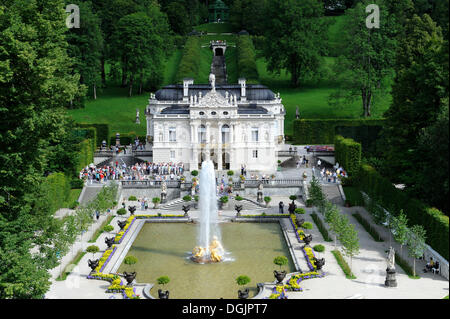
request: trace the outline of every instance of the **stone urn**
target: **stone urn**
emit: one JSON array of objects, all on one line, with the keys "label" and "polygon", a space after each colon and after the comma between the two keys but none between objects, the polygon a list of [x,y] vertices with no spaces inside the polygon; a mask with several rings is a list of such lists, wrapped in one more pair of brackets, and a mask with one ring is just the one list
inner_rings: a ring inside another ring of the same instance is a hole
[{"label": "stone urn", "polygon": [[134,215],[135,212],[137,208],[135,207],[137,206],[130,206],[128,209],[130,213],[131,216]]},{"label": "stone urn", "polygon": [[238,299],[248,299],[249,297],[249,290],[247,287],[246,289],[242,291],[240,289],[238,292]]},{"label": "stone urn", "polygon": [[306,172],[305,171],[302,175],[303,179],[306,181],[308,176]]},{"label": "stone urn", "polygon": [[183,206],[182,209],[184,212],[184,216],[185,218],[189,218],[189,214],[188,214],[191,208],[191,206],[189,205],[185,206]]},{"label": "stone urn", "polygon": [[323,258],[320,259],[314,258],[315,263],[316,267],[317,270],[321,270],[325,264],[325,259]]},{"label": "stone urn", "polygon": [[119,226],[121,231],[123,230],[127,223],[126,221],[118,221],[118,226]]},{"label": "stone urn", "polygon": [[159,299],[169,299],[169,291],[162,291],[160,288],[158,291],[158,295]]},{"label": "stone urn", "polygon": [[123,275],[127,282],[127,285],[130,286],[131,286],[133,281],[135,280],[136,276],[136,272],[128,273],[129,272],[124,272]]},{"label": "stone urn", "polygon": [[235,205],[235,209],[237,213],[236,216],[236,217],[240,217],[241,215],[240,211],[241,212],[243,208],[243,206],[241,205]]},{"label": "stone urn", "polygon": [[91,269],[91,273],[94,273],[96,268],[99,266],[99,262],[98,258],[97,260],[90,260],[89,258],[88,263],[88,264]]},{"label": "stone urn", "polygon": [[111,249],[111,248],[115,241],[115,237],[107,238],[106,236],[105,240],[106,246],[107,244],[107,249]]},{"label": "stone urn", "polygon": [[310,244],[311,243],[313,238],[312,235],[313,234],[310,234],[304,237],[303,241],[305,244],[305,246]]},{"label": "stone urn", "polygon": [[287,273],[285,272],[287,271],[280,271],[274,270],[274,275],[278,282],[277,283],[277,284],[281,284],[284,279],[285,278]]}]

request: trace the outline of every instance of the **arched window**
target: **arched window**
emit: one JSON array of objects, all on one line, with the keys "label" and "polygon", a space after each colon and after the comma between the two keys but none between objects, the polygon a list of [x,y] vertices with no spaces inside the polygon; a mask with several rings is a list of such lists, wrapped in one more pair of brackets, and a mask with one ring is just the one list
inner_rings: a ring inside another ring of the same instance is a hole
[{"label": "arched window", "polygon": [[221,129],[222,143],[225,144],[230,142],[230,129],[229,125],[225,124],[226,125],[223,125]]},{"label": "arched window", "polygon": [[198,129],[198,139],[199,143],[203,143],[202,144],[206,143],[206,129],[205,125],[201,125]]}]

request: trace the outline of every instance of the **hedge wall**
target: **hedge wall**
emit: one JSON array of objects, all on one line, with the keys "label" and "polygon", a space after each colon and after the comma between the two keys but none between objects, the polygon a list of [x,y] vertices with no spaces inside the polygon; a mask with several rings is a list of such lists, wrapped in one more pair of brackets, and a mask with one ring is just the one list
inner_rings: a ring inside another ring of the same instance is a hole
[{"label": "hedge wall", "polygon": [[92,140],[88,139],[86,139],[79,144],[80,148],[78,155],[77,167],[77,171],[80,171],[85,167],[90,164],[94,162],[94,150],[92,146]]},{"label": "hedge wall", "polygon": [[354,185],[366,193],[383,207],[393,214],[398,215],[402,209],[407,216],[410,226],[417,224],[422,226],[426,229],[427,242],[431,247],[441,254],[444,258],[449,259],[449,218],[440,211],[434,208],[427,207],[424,203],[412,198],[405,192],[396,188],[389,180],[383,177],[372,167],[368,165],[361,165],[359,172],[353,179]]},{"label": "hedge wall", "polygon": [[361,165],[361,144],[356,142],[352,139],[347,138],[347,139],[342,136],[336,136],[334,141],[335,149],[335,157],[337,162],[346,170],[349,175],[357,174]]},{"label": "hedge wall", "polygon": [[[54,173],[45,178],[44,182],[41,186],[41,196],[40,205],[44,205],[50,212],[55,213],[59,209],[63,207],[68,196],[71,188],[70,183],[70,179],[62,173]],[[39,207],[36,209],[40,209]]]},{"label": "hedge wall", "polygon": [[177,83],[182,83],[184,78],[194,78],[198,75],[200,67],[201,57],[200,59],[201,53],[201,47],[200,38],[196,37],[189,37],[186,41],[182,56],[175,79]]},{"label": "hedge wall", "polygon": [[352,138],[363,145],[363,149],[366,149],[365,145],[369,144],[377,138],[385,120],[381,119],[301,119],[297,120],[294,120],[293,131],[293,136],[295,144],[303,145],[316,144],[333,144],[336,135],[342,135],[347,138]]},{"label": "hedge wall", "polygon": [[243,35],[238,37],[237,44],[237,53],[238,75],[241,78],[246,78],[248,83],[259,83],[259,76],[257,68],[256,59],[256,53],[254,45],[251,37],[247,35]]},{"label": "hedge wall", "polygon": [[[120,142],[122,146],[132,144],[134,145],[134,140],[135,142],[136,135],[131,135],[121,134],[120,137]],[[146,136],[137,136],[141,143],[142,141],[142,143],[146,142]],[[116,143],[116,139],[115,137],[111,137],[110,140],[110,145],[115,145]]]},{"label": "hedge wall", "polygon": [[[109,125],[107,124],[93,124],[81,123],[76,125],[78,126],[76,127],[83,128],[95,128],[96,130],[96,136],[94,140],[95,141],[95,145],[96,147],[101,145],[102,141],[105,140],[108,144],[110,133]],[[88,136],[89,139],[92,136]]]}]

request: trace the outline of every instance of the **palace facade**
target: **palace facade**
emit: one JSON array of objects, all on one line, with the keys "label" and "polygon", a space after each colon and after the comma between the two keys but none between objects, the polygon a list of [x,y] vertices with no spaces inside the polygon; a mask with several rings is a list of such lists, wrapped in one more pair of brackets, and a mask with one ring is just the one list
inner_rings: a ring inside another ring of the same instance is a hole
[{"label": "palace facade", "polygon": [[190,171],[200,169],[203,161],[209,159],[213,161],[216,169],[240,171],[241,165],[245,164],[248,171],[274,172],[277,168],[277,151],[281,150],[284,143],[284,126],[285,110],[280,97],[263,85],[247,85],[245,79],[240,79],[238,84],[215,85],[215,76],[211,75],[210,84],[194,84],[194,79],[185,79],[182,85],[169,85],[152,94],[146,109],[147,129],[147,138],[153,142],[153,162],[184,162]]}]

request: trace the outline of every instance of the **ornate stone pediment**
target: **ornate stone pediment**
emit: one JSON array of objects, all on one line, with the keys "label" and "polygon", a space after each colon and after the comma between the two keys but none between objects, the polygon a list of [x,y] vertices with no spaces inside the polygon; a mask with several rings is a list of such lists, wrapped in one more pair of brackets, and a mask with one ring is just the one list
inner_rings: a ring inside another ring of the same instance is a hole
[{"label": "ornate stone pediment", "polygon": [[237,106],[236,97],[231,96],[230,95],[228,99],[224,97],[219,93],[215,90],[211,90],[204,96],[199,95],[197,98],[191,97],[190,107],[201,108],[211,108],[230,107]]}]

